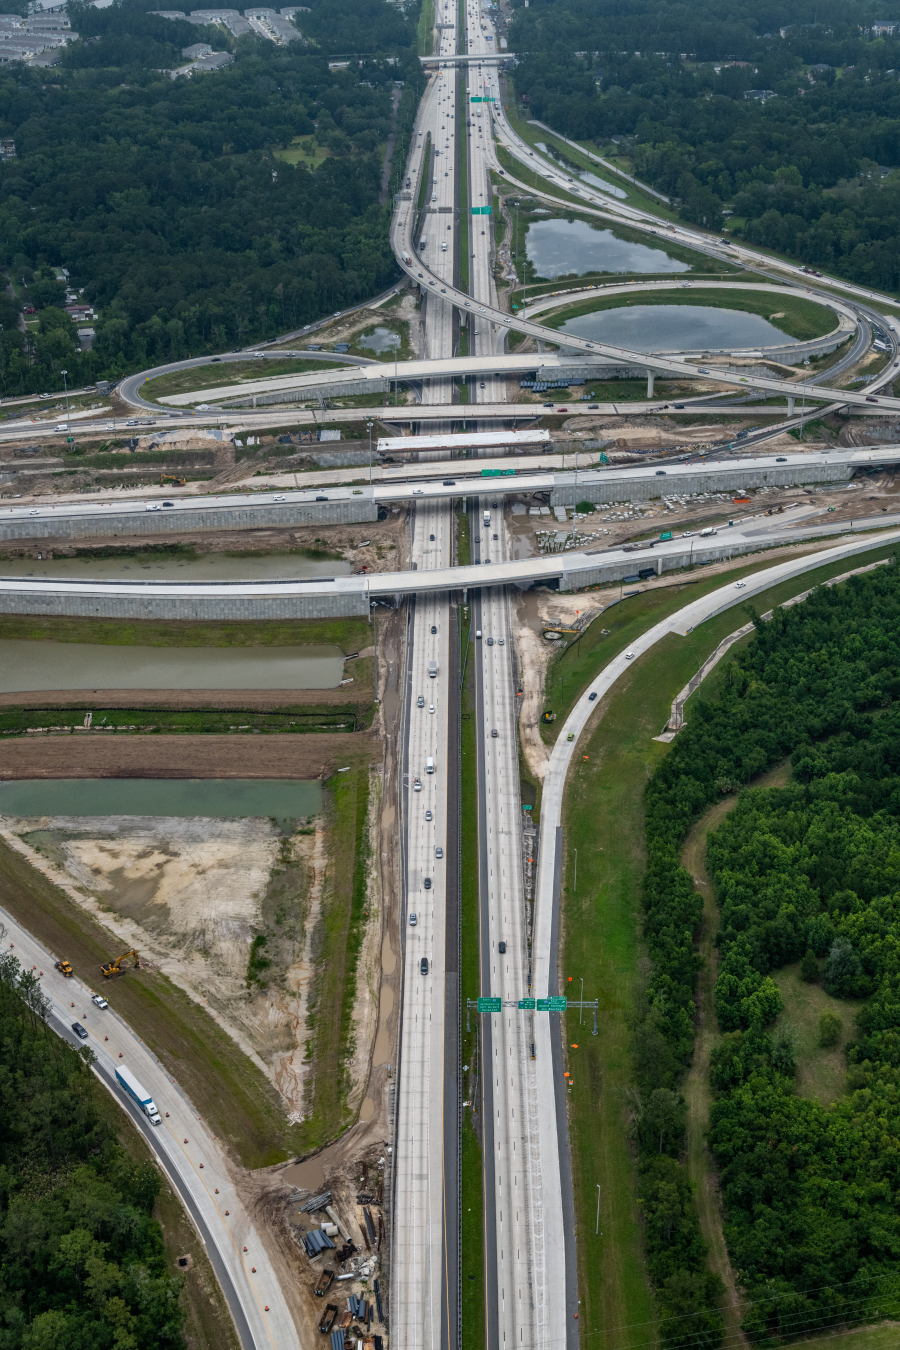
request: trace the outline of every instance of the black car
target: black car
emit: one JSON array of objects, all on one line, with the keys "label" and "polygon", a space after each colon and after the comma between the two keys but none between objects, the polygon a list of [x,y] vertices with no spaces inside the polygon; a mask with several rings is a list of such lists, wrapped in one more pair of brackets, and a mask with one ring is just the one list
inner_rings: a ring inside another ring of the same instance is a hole
[{"label": "black car", "polygon": [[435,536],[432,532],[429,537],[430,541],[435,541]]},{"label": "black car", "polygon": [[315,498],[316,502],[323,502],[329,500],[327,496],[318,496]]},{"label": "black car", "polygon": [[428,973],[429,965],[427,957],[422,957],[420,964],[420,970],[422,975],[427,975]]},{"label": "black car", "polygon": [[597,692],[595,691],[589,694],[589,701],[594,701],[597,697]]},{"label": "black car", "polygon": [[430,890],[432,886],[432,881],[430,877],[424,877],[424,887],[426,890]]},{"label": "black car", "polygon": [[455,485],[456,480],[443,480],[443,485],[447,486],[451,485]]},{"label": "black car", "polygon": [[507,945],[505,941],[501,941],[498,945],[498,950],[500,954],[505,954],[507,949]]},{"label": "black car", "polygon": [[73,1032],[82,1040],[87,1040],[89,1034],[86,1028],[79,1022],[74,1022],[72,1025]]},{"label": "black car", "polygon": [[437,633],[437,629],[435,625],[431,625],[431,631],[432,635]]}]

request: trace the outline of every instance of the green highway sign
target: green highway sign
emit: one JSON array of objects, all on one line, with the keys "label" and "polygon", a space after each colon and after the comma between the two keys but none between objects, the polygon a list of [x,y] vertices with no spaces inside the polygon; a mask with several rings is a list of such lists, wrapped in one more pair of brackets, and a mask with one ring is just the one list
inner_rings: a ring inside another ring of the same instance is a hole
[{"label": "green highway sign", "polygon": [[668,531],[660,533],[660,541],[670,541],[672,538],[672,532]]},{"label": "green highway sign", "polygon": [[471,215],[491,215],[492,209],[490,205],[483,206],[475,206],[471,208]]},{"label": "green highway sign", "polygon": [[479,997],[477,1001],[478,1007],[477,1009],[479,1013],[497,1013],[501,1012],[501,998],[489,998]]},{"label": "green highway sign", "polygon": [[529,1010],[534,1011],[536,1002],[535,998],[523,998],[518,1001],[518,1010]]},{"label": "green highway sign", "polygon": [[536,1011],[549,1011],[549,999],[536,999]]},{"label": "green highway sign", "polygon": [[567,1007],[567,997],[554,996],[549,998],[536,1000],[536,1011],[566,1011]]}]

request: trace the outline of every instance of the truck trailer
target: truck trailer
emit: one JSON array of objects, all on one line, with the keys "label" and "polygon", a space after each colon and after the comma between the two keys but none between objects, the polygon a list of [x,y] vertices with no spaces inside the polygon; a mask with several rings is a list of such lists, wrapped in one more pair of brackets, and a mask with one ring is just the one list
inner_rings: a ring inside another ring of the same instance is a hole
[{"label": "truck trailer", "polygon": [[154,1125],[158,1125],[162,1122],[160,1115],[151,1095],[125,1066],[117,1067],[115,1071],[117,1082]]}]

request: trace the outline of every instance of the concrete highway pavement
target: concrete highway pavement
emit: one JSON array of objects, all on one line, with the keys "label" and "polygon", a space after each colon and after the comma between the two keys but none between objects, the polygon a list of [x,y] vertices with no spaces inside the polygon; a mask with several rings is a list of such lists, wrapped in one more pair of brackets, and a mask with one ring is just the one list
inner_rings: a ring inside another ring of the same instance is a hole
[{"label": "concrete highway pavement", "polygon": [[[88,1045],[95,1055],[97,1075],[136,1123],[188,1209],[199,1230],[234,1317],[244,1350],[279,1350],[300,1345],[299,1336],[263,1244],[255,1230],[233,1180],[231,1168],[218,1141],[152,1051],[115,1012],[116,981],[98,981],[111,1006],[104,1012],[90,1002],[91,987],[76,976],[67,980],[53,968],[54,956],[5,911],[0,910],[0,939],[25,968],[43,972],[40,984],[50,1005],[52,1029],[79,1045],[69,1028],[78,1019],[89,1031]],[[153,1127],[114,1082],[115,1067],[125,1064],[151,1093],[163,1119],[161,1126]],[[20,852],[24,850],[6,820],[2,835],[8,846]],[[119,979],[141,979],[138,972]]]},{"label": "concrete highway pavement", "polygon": [[[481,1074],[485,1199],[486,1342],[489,1350],[505,1346],[536,1347],[547,1344],[554,1303],[545,1279],[547,1230],[544,1221],[546,1190],[554,1187],[554,1171],[541,1173],[537,1126],[539,1086],[531,1050],[534,1018],[517,1010],[514,1002],[530,993],[530,965],[524,891],[514,652],[512,645],[508,587],[482,589],[474,604],[475,626],[482,636],[475,641],[478,807],[481,994],[503,999],[502,1012],[481,1018]],[[471,514],[476,553],[500,562],[510,546],[501,508],[490,510],[491,522],[486,526],[481,506]]]},{"label": "concrete highway pavement", "polygon": [[732,527],[721,527],[714,539],[691,535],[647,546],[647,552],[634,553],[629,546],[616,546],[544,555],[535,558],[400,572],[379,573],[302,581],[219,582],[111,581],[101,582],[22,577],[0,578],[0,594],[13,597],[71,597],[97,598],[131,596],[150,606],[155,599],[190,603],[198,600],[287,598],[358,597],[362,604],[380,601],[391,604],[400,595],[420,595],[513,584],[524,586],[561,580],[572,590],[591,583],[599,569],[604,569],[606,586],[648,564],[662,574],[705,562],[729,559],[764,548],[889,527],[900,521],[900,513],[860,518],[849,522],[830,524],[820,512],[793,525],[791,517],[778,517],[773,525],[765,523],[765,517],[753,518]]},{"label": "concrete highway pavement", "polygon": [[[153,517],[146,524],[151,532],[158,516],[197,512],[204,508],[245,513],[250,509],[282,510],[288,525],[292,508],[322,502],[352,501],[355,497],[385,505],[409,502],[419,498],[449,500],[464,495],[505,496],[567,488],[588,490],[598,486],[621,485],[623,498],[638,484],[651,484],[669,496],[688,490],[697,473],[713,472],[733,478],[735,488],[741,484],[741,474],[769,470],[779,475],[778,481],[789,482],[792,470],[810,483],[816,470],[844,466],[857,470],[900,464],[900,446],[846,447],[782,456],[772,454],[708,456],[667,460],[664,471],[657,462],[632,464],[615,470],[604,467],[531,469],[530,460],[515,468],[515,476],[493,479],[481,476],[480,462],[457,462],[418,466],[415,473],[404,467],[405,482],[383,474],[381,483],[353,487],[353,482],[322,487],[229,491],[211,495],[164,495],[167,506],[160,505],[160,492],[147,497],[121,496],[117,493],[103,501],[38,498],[38,502],[0,505],[0,523],[96,519],[127,514]],[[577,455],[572,453],[568,461],[577,463]],[[719,490],[728,492],[728,482]],[[511,461],[500,461],[504,469]]]}]

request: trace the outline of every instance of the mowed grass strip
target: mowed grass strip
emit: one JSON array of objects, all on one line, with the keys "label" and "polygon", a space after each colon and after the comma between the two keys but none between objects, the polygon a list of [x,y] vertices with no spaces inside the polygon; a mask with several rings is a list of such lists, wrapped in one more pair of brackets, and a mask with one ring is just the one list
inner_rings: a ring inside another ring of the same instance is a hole
[{"label": "mowed grass strip", "polygon": [[369,773],[368,757],[358,757],[345,773],[336,774],[328,781],[328,861],[320,921],[313,939],[313,954],[317,975],[310,989],[307,1024],[310,1034],[307,1056],[312,1068],[310,1101],[306,1116],[295,1132],[302,1149],[309,1151],[332,1140],[353,1121],[347,1106],[348,1075],[347,1062],[352,1049],[352,1023],[358,959],[364,935],[367,898]]},{"label": "mowed grass strip", "polygon": [[351,618],[232,622],[154,621],[119,619],[111,620],[11,614],[0,616],[0,638],[131,646],[192,647],[234,647],[316,645],[336,645],[349,654],[371,644],[371,628],[364,619]]},{"label": "mowed grass strip", "polygon": [[[269,379],[284,375],[301,374],[329,368],[333,363],[319,360],[285,357],[281,359],[268,358],[210,363],[171,372],[146,381],[140,387],[140,396],[147,401],[155,401],[167,396],[240,383],[250,380]],[[291,152],[287,151],[280,157],[287,158]]]},{"label": "mowed grass strip", "polygon": [[697,289],[680,288],[670,291],[636,290],[631,300],[623,294],[594,298],[566,306],[539,319],[545,326],[557,329],[573,318],[605,310],[642,305],[663,306],[700,306],[751,313],[771,320],[778,329],[792,337],[804,340],[823,336],[835,330],[840,322],[837,314],[826,306],[785,291],[783,295],[770,292],[755,291],[748,287],[746,291],[704,286]]},{"label": "mowed grass strip", "polygon": [[[630,1089],[629,1016],[642,973],[641,886],[644,867],[644,790],[668,746],[654,740],[668,718],[671,701],[723,638],[746,622],[746,605],[738,605],[683,637],[670,633],[630,668],[600,705],[579,743],[567,785],[564,810],[564,866],[561,902],[561,988],[572,998],[579,997],[583,976],[585,998],[599,998],[599,1036],[574,1011],[565,1017],[565,1066],[573,1080],[568,1099],[576,1218],[581,1332],[593,1350],[618,1350],[630,1340],[625,1328],[639,1324],[641,1346],[655,1346],[655,1305],[645,1269],[634,1160],[630,1142]],[[610,637],[601,639],[598,619],[594,641],[572,660],[566,705],[556,726],[560,726],[572,702],[614,654],[655,623],[701,593],[720,587],[753,568],[742,568],[676,594],[647,592],[610,610]],[[893,546],[882,545],[852,559],[828,564],[769,590],[753,602],[760,613],[823,580],[893,553]]]},{"label": "mowed grass strip", "polygon": [[0,841],[0,904],[55,955],[69,959],[80,979],[103,990],[113,1007],[150,1048],[191,1099],[200,1114],[245,1167],[260,1167],[283,1159],[288,1154],[287,1123],[278,1094],[265,1076],[203,1009],[159,972],[143,969],[106,982],[100,975],[100,965],[121,952],[123,943],[106,930],[18,854]]}]

